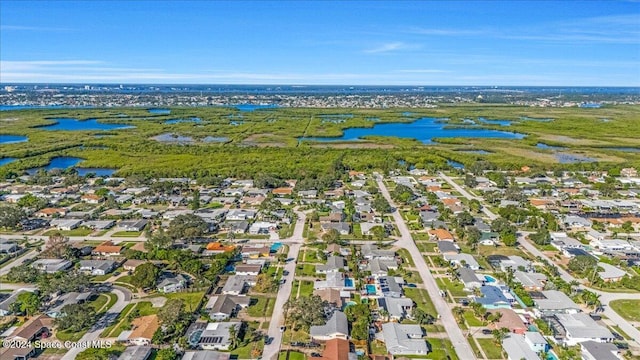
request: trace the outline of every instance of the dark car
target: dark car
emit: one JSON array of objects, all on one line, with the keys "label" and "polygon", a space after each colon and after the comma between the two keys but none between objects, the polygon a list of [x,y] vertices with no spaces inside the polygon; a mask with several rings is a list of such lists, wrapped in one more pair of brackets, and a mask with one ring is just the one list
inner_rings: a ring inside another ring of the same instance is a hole
[{"label": "dark car", "polygon": [[620,334],[616,332],[612,332],[612,334],[616,340],[624,340],[624,339]]},{"label": "dark car", "polygon": [[312,352],[311,355],[311,357],[321,357],[321,354],[320,354],[316,352]]},{"label": "dark car", "polygon": [[482,334],[487,335],[491,335],[493,333],[492,330],[488,329],[484,328],[486,329],[483,329],[481,330]]},{"label": "dark car", "polygon": [[625,350],[629,349],[629,347],[628,343],[624,342],[614,342],[614,345],[619,349]]},{"label": "dark car", "polygon": [[266,346],[267,345],[271,344],[274,338],[272,337],[267,337],[265,341]]},{"label": "dark car", "polygon": [[285,270],[283,272],[284,277],[285,276],[289,275],[289,271]]}]

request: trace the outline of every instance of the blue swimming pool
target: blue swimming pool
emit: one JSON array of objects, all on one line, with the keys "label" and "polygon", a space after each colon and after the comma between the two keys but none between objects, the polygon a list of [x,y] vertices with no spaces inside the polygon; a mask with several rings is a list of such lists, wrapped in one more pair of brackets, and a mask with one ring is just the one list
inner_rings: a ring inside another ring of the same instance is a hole
[{"label": "blue swimming pool", "polygon": [[275,243],[274,242],[270,248],[270,252],[277,252],[283,245],[282,243],[278,242]]},{"label": "blue swimming pool", "polygon": [[367,285],[366,286],[366,290],[368,295],[375,295],[376,293],[376,289],[375,285],[369,284]]},{"label": "blue swimming pool", "polygon": [[493,283],[497,281],[495,278],[489,275],[484,275],[485,280],[489,283]]},{"label": "blue swimming pool", "polygon": [[354,283],[353,279],[349,278],[345,278],[345,287],[354,287]]}]

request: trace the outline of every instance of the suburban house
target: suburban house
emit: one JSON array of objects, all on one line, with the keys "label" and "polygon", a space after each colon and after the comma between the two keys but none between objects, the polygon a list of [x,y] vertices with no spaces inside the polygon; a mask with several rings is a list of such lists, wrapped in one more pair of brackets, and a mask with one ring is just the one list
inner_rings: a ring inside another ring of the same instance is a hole
[{"label": "suburban house", "polygon": [[532,350],[526,342],[522,335],[512,334],[505,337],[502,341],[502,346],[507,355],[507,360],[539,360],[540,358],[536,352]]},{"label": "suburban house", "polygon": [[369,260],[376,258],[390,260],[395,260],[395,252],[392,250],[383,250],[379,249],[375,244],[366,244],[361,247],[361,253],[364,259]]},{"label": "suburban house", "polygon": [[321,355],[322,356],[315,359],[319,360],[357,360],[358,356],[354,353],[350,351],[350,345],[348,340],[336,338],[337,339],[332,339],[326,342],[326,346]]},{"label": "suburban house", "polygon": [[131,321],[133,328],[127,339],[130,344],[135,345],[142,346],[146,346],[150,345],[154,334],[160,326],[158,316],[155,314],[151,315],[135,318],[132,322]]},{"label": "suburban house", "polygon": [[96,296],[96,293],[89,291],[80,293],[78,292],[72,292],[66,293],[60,296],[54,300],[49,308],[45,313],[52,318],[56,318],[62,315],[62,310],[66,305],[79,304],[84,303],[90,300]]},{"label": "suburban house", "polygon": [[393,322],[382,324],[382,339],[385,343],[387,350],[387,352],[393,355],[426,355],[428,352],[428,348],[423,336],[422,328],[418,325],[410,324],[400,324]]},{"label": "suburban house", "polygon": [[462,267],[466,267],[473,270],[479,270],[480,266],[473,256],[469,254],[464,253],[460,254],[443,254],[443,258],[449,262],[450,264]]},{"label": "suburban house", "polygon": [[393,260],[387,260],[379,258],[375,258],[370,260],[367,265],[363,267],[365,269],[371,272],[371,275],[375,278],[382,276],[386,276],[389,270],[394,270],[398,269],[398,265],[395,259]]},{"label": "suburban house", "polygon": [[580,307],[563,292],[556,290],[547,290],[540,293],[544,296],[544,299],[535,299],[535,312],[538,317],[550,316],[556,314],[574,314],[581,311]]},{"label": "suburban house", "polygon": [[400,298],[403,294],[402,288],[400,284],[405,282],[402,278],[398,278],[391,276],[384,276],[377,279],[381,290],[384,296]]},{"label": "suburban house", "polygon": [[107,241],[103,243],[94,248],[92,252],[92,255],[97,256],[118,256],[120,255],[122,250],[122,246],[118,246],[114,244],[114,243],[110,241]]},{"label": "suburban house", "polygon": [[500,288],[496,286],[491,286],[485,285],[480,287],[480,289],[482,296],[480,297],[474,296],[474,301],[480,303],[484,307],[488,309],[511,309],[511,300],[506,295]]},{"label": "suburban house", "polygon": [[228,351],[231,345],[231,340],[229,330],[233,326],[238,333],[242,325],[242,322],[212,322],[207,324],[205,329],[202,332],[199,338],[198,343],[199,347],[205,350],[217,350]]},{"label": "suburban house", "polygon": [[582,360],[621,360],[620,351],[614,344],[610,343],[604,343],[592,341],[588,341],[580,343],[581,350]]},{"label": "suburban house", "polygon": [[534,352],[539,353],[548,351],[550,347],[549,344],[545,338],[540,332],[534,331],[527,331],[524,335],[525,341]]},{"label": "suburban house", "polygon": [[341,256],[332,256],[327,257],[327,263],[323,265],[316,265],[316,273],[325,274],[331,272],[337,272],[341,270],[348,270],[345,259]]},{"label": "suburban house", "polygon": [[348,322],[345,314],[340,311],[335,311],[331,317],[327,321],[325,325],[315,326],[310,326],[310,335],[312,340],[321,341],[326,341],[337,338],[347,340],[349,337]]},{"label": "suburban house", "polygon": [[152,354],[152,348],[148,346],[139,346],[130,346],[125,349],[118,358],[118,360],[146,360],[150,358]]},{"label": "suburban house", "polygon": [[69,231],[77,228],[82,224],[83,220],[81,219],[54,219],[50,221],[50,226],[57,228],[59,230],[65,231]]},{"label": "suburban house", "polygon": [[385,310],[388,315],[390,319],[400,321],[406,318],[411,317],[411,311],[413,310],[414,304],[412,299],[406,298],[382,297],[377,298],[379,307]]},{"label": "suburban house", "polygon": [[460,251],[459,247],[452,241],[438,241],[437,244],[437,248],[439,253],[444,254],[458,254]]},{"label": "suburban house", "polygon": [[89,273],[92,275],[104,275],[111,272],[117,267],[117,262],[110,260],[81,260],[79,263],[80,267],[79,270],[85,272]]},{"label": "suburban house", "polygon": [[138,220],[125,220],[121,221],[118,223],[118,227],[124,231],[139,232],[143,231],[146,226],[148,222],[149,221],[145,219],[142,219]]},{"label": "suburban house", "polygon": [[[41,315],[37,317],[33,317],[18,328],[10,335],[3,340],[10,341],[14,340],[21,341],[33,341],[50,335],[53,328],[53,320],[47,316]],[[8,359],[23,360],[29,359],[36,355],[37,351],[35,347],[4,347],[0,347],[0,358],[10,360]]]},{"label": "suburban house", "polygon": [[520,283],[526,291],[541,291],[543,290],[547,280],[547,278],[544,274],[533,272],[514,271],[514,281]]},{"label": "suburban house", "polygon": [[136,268],[141,265],[148,262],[147,260],[128,259],[123,265],[123,269],[127,271],[135,271]]},{"label": "suburban house", "polygon": [[179,291],[187,287],[189,280],[187,277],[181,274],[173,275],[175,274],[166,274],[165,272],[164,278],[158,283],[157,288],[158,291],[164,293],[171,293]]},{"label": "suburban house", "polygon": [[251,264],[243,263],[241,264],[236,264],[235,267],[235,271],[236,275],[246,275],[257,276],[260,272],[262,268],[262,264]]},{"label": "suburban house", "polygon": [[454,238],[452,234],[447,230],[442,228],[438,228],[438,229],[429,230],[430,238],[434,240],[441,241],[454,241]]},{"label": "suburban house", "polygon": [[345,303],[345,298],[347,301],[350,297],[350,294],[348,292],[343,294],[341,290],[332,288],[322,288],[324,289],[314,290],[313,295],[319,296],[322,300],[327,302],[336,308],[341,308]]},{"label": "suburban house", "polygon": [[571,313],[567,314],[556,314],[555,316],[564,333],[564,338],[558,339],[567,346],[572,346],[584,342],[591,341],[603,343],[608,342],[612,342],[615,338],[607,328],[600,325],[595,321],[586,313]]},{"label": "suburban house", "polygon": [[19,289],[14,291],[7,297],[0,301],[0,316],[4,317],[12,313],[11,310],[11,305],[17,301],[19,295],[26,292],[31,292],[35,291],[35,288],[25,288]]},{"label": "suburban house", "polygon": [[232,317],[235,317],[237,313],[240,309],[248,307],[250,304],[251,300],[248,296],[226,295],[221,295],[217,296],[211,296],[204,309],[207,310],[212,320],[219,321],[224,321]]},{"label": "suburban house", "polygon": [[198,351],[186,351],[182,357],[182,360],[230,360],[232,354],[228,353],[209,350],[200,350]]},{"label": "suburban house", "polygon": [[616,282],[621,280],[627,273],[623,270],[617,267],[603,262],[600,262],[596,265],[600,268],[602,268],[602,271],[599,271],[598,274],[603,281],[608,282]]},{"label": "suburban house", "polygon": [[514,310],[510,309],[494,309],[489,311],[491,314],[500,313],[501,315],[500,319],[496,322],[492,324],[492,327],[496,329],[507,328],[512,333],[523,335],[527,332],[528,328],[518,314]]},{"label": "suburban house", "polygon": [[256,276],[242,275],[233,275],[229,276],[225,284],[222,289],[222,294],[229,295],[242,295],[250,285],[249,283],[255,283]]},{"label": "suburban house", "polygon": [[63,259],[40,259],[33,262],[31,266],[36,269],[48,273],[53,273],[65,270],[71,267],[73,265],[70,261]]},{"label": "suburban house", "polygon": [[464,290],[471,291],[475,288],[479,288],[484,285],[485,279],[483,275],[476,274],[474,270],[467,268],[462,267],[457,270],[459,280],[464,284]]}]

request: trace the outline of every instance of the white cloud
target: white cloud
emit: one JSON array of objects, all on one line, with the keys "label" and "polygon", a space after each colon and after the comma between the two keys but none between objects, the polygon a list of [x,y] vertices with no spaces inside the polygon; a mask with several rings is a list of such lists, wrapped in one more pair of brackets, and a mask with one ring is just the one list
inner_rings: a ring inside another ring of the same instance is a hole
[{"label": "white cloud", "polygon": [[363,52],[371,54],[382,53],[387,53],[396,51],[401,50],[407,50],[420,48],[417,45],[407,44],[403,42],[389,42],[391,43],[386,43],[374,48],[368,49]]}]

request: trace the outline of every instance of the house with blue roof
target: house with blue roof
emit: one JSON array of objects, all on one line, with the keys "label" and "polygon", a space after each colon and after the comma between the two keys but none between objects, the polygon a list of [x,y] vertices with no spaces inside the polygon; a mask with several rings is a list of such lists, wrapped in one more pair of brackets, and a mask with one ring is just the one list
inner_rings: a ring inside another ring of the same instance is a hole
[{"label": "house with blue roof", "polygon": [[493,286],[485,286],[487,285],[479,287],[482,295],[481,297],[474,297],[474,301],[483,305],[484,308],[489,309],[507,308],[511,309],[511,302],[499,287]]}]

